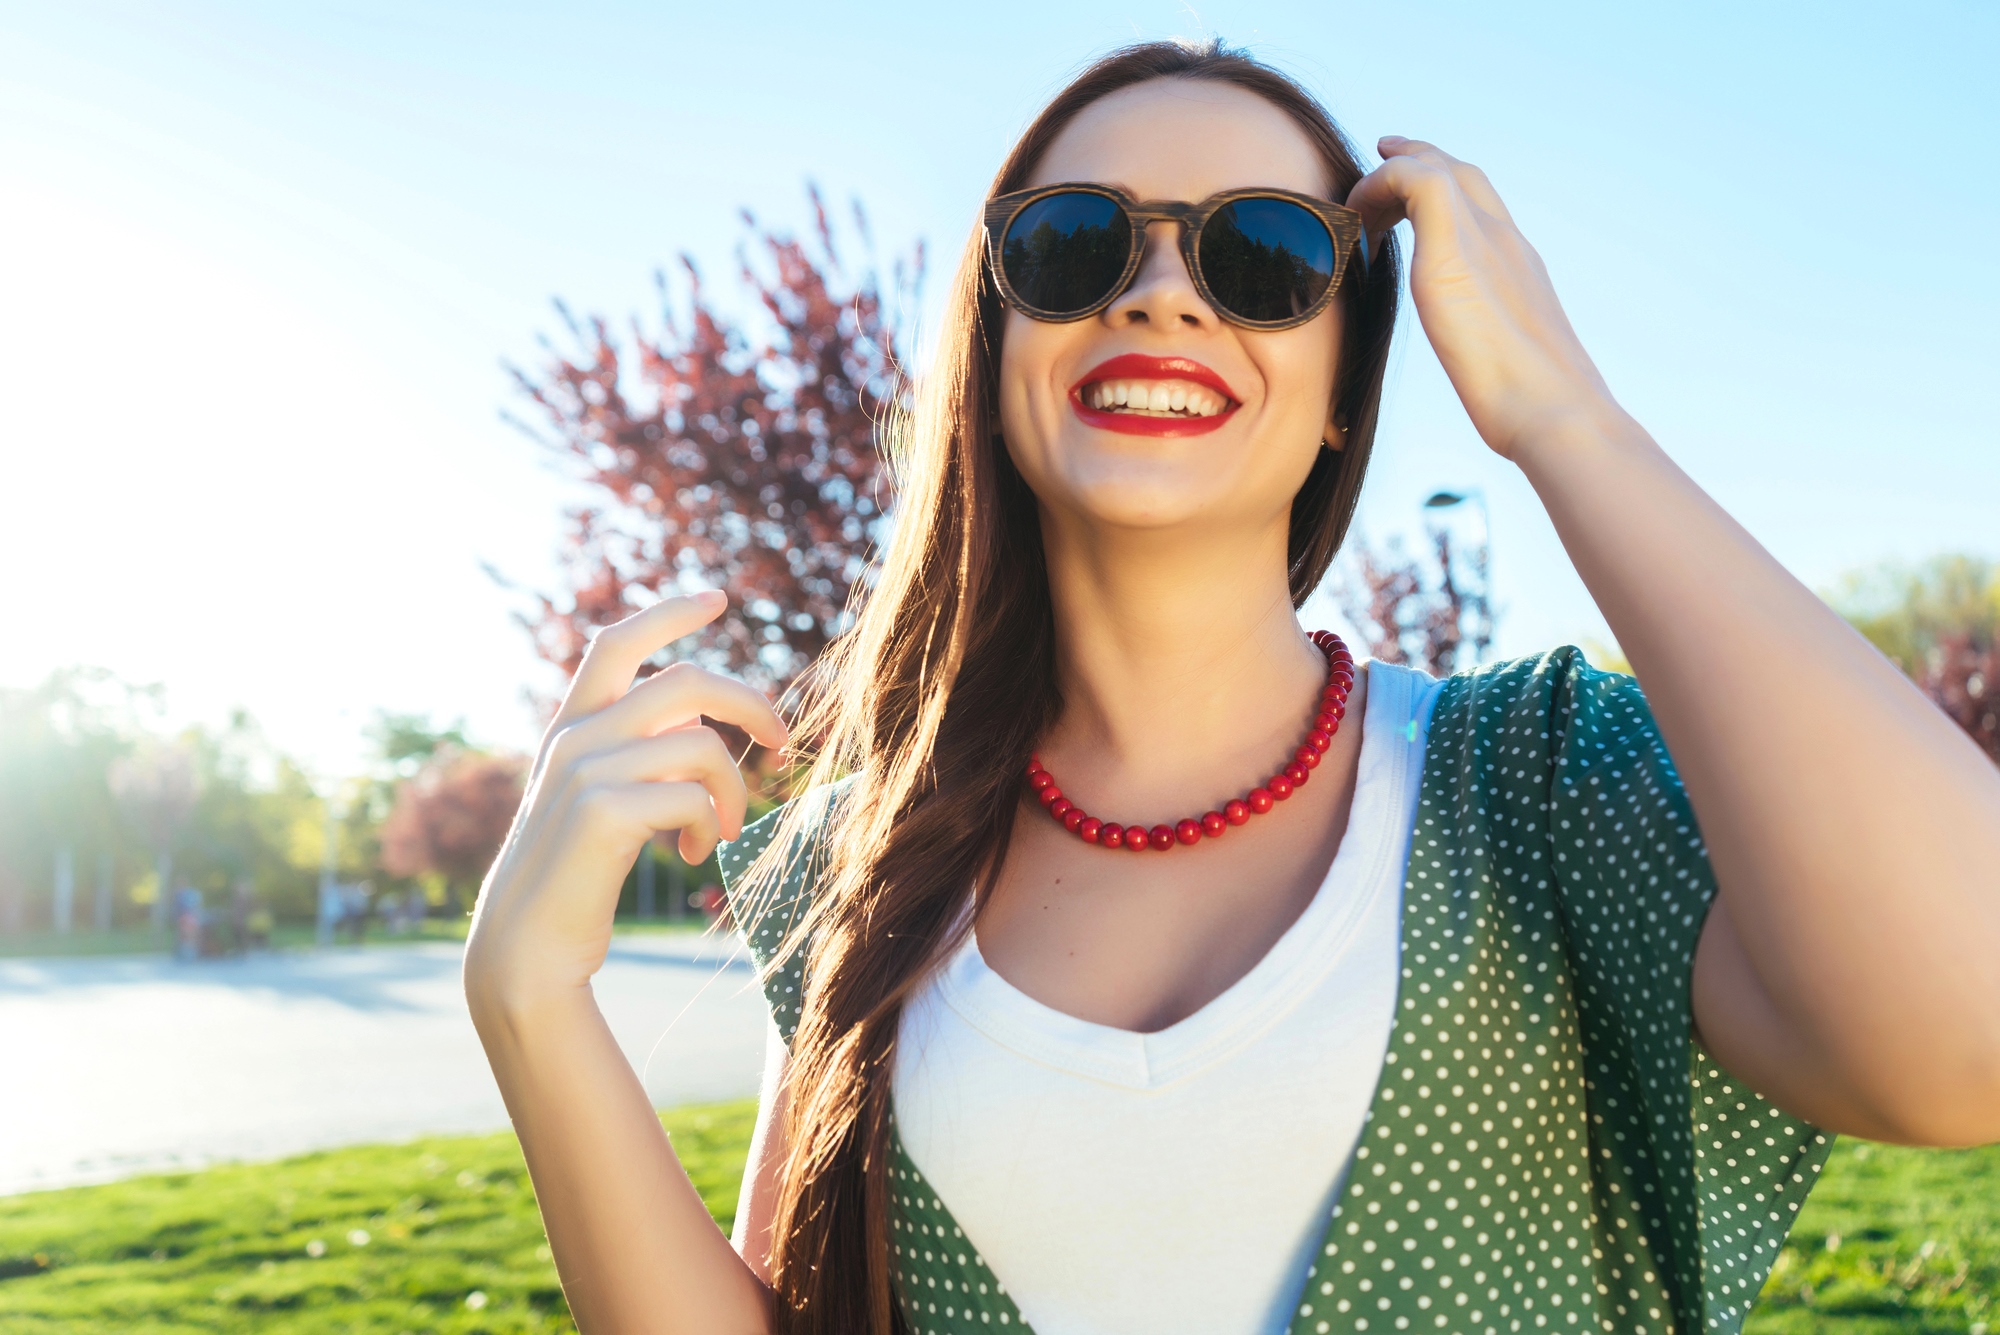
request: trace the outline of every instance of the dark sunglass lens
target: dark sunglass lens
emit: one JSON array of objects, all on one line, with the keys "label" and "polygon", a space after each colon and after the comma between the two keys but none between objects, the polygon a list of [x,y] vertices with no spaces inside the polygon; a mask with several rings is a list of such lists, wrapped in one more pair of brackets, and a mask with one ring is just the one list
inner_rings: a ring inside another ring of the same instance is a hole
[{"label": "dark sunglass lens", "polygon": [[1319,300],[1332,280],[1335,264],[1335,242],[1323,222],[1305,207],[1283,199],[1249,198],[1230,202],[1213,215],[1202,231],[1199,244],[1199,267],[1214,298],[1227,312],[1251,321],[1278,321],[1305,313]]},{"label": "dark sunglass lens", "polygon": [[1085,310],[1107,296],[1124,272],[1131,248],[1131,227],[1118,203],[1107,197],[1087,192],[1065,192],[1041,198],[1024,208],[1010,224],[1001,244],[1001,260],[1008,282],[1021,301],[1041,311],[1062,314]]}]

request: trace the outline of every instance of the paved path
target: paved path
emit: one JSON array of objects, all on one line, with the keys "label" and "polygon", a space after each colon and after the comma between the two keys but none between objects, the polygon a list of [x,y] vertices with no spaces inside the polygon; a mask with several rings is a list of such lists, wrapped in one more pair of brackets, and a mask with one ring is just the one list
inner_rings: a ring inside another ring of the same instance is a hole
[{"label": "paved path", "polygon": [[[0,961],[0,1195],[222,1160],[267,1158],[343,1144],[505,1128],[506,1114],[467,1015],[459,984],[460,946],[428,944],[337,949],[181,965],[158,957]],[[747,962],[733,940],[638,934],[617,937],[595,990],[615,1033],[658,1106],[750,1095],[757,1089],[765,1021],[763,1005]]]}]

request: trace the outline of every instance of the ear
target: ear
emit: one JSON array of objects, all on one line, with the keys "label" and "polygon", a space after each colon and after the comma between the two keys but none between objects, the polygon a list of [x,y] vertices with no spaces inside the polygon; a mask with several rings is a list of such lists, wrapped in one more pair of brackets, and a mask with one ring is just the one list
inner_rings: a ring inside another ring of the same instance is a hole
[{"label": "ear", "polygon": [[1327,421],[1323,429],[1322,440],[1322,447],[1337,452],[1344,450],[1347,436],[1347,427],[1337,410],[1330,406]]}]

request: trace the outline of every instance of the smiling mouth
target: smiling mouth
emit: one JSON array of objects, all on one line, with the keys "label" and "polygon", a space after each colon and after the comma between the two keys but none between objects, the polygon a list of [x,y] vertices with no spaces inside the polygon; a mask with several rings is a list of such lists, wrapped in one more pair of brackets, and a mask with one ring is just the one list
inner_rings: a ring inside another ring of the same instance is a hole
[{"label": "smiling mouth", "polygon": [[1227,397],[1203,385],[1180,379],[1121,379],[1097,380],[1079,387],[1078,398],[1086,408],[1120,415],[1184,420],[1219,416],[1235,405]]}]

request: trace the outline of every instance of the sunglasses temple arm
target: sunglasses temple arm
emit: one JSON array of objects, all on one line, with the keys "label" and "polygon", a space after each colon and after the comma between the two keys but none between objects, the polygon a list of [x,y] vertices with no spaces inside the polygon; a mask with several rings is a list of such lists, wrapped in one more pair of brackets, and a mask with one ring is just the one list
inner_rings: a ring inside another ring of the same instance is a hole
[{"label": "sunglasses temple arm", "polygon": [[1364,282],[1368,279],[1370,264],[1371,239],[1364,224],[1360,229],[1357,244],[1360,263],[1361,276]]}]

